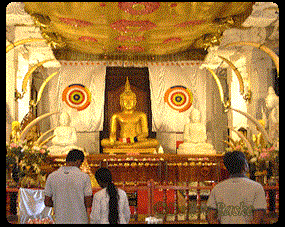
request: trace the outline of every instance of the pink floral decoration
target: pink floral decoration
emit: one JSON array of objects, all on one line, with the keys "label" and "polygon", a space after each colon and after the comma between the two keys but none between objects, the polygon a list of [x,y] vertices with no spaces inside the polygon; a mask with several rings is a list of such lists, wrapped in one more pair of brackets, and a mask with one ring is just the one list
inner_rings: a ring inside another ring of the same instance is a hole
[{"label": "pink floral decoration", "polygon": [[[160,7],[160,3],[158,2],[119,2],[118,5],[119,8],[124,11],[133,15],[140,15],[149,14],[155,11]],[[136,7],[136,6],[138,6],[137,10]]]},{"label": "pink floral decoration", "polygon": [[98,42],[98,40],[93,37],[87,36],[82,36],[78,39],[82,41],[87,41]]},{"label": "pink floral decoration", "polygon": [[140,46],[118,46],[117,49],[119,51],[128,52],[126,51],[137,52],[143,52],[144,50],[144,48]]},{"label": "pink floral decoration", "polygon": [[94,25],[90,22],[81,20],[73,18],[61,18],[63,17],[59,18],[60,21],[69,25],[77,27],[84,27],[92,25]]},{"label": "pink floral decoration", "polygon": [[173,37],[168,39],[167,39],[162,42],[164,44],[166,44],[170,42],[174,42],[178,43],[182,41],[183,40],[179,37]]},{"label": "pink floral decoration", "polygon": [[54,224],[54,221],[51,219],[47,218],[39,219],[40,218],[32,219],[30,217],[26,223],[27,224]]},{"label": "pink floral decoration", "polygon": [[268,147],[268,152],[273,152],[275,149],[275,147],[273,146],[269,148]]},{"label": "pink floral decoration", "polygon": [[262,153],[261,153],[259,157],[259,159],[266,159],[270,157],[270,154],[266,152]]},{"label": "pink floral decoration", "polygon": [[240,150],[241,148],[240,144],[239,146],[238,144],[235,148],[235,150]]},{"label": "pink floral decoration", "polygon": [[12,143],[10,144],[11,148],[18,148],[19,146],[19,145],[15,143]]},{"label": "pink floral decoration", "polygon": [[175,25],[175,27],[184,27],[182,28],[189,26],[199,25],[206,22],[204,21],[206,20],[195,20],[193,21],[188,21]]},{"label": "pink floral decoration", "polygon": [[139,42],[144,40],[145,38],[142,36],[119,36],[115,38],[116,40],[124,42],[125,41],[130,41]]},{"label": "pink floral decoration", "polygon": [[[112,28],[121,31],[126,32],[141,31],[149,30],[157,26],[153,23],[149,21],[131,21],[122,19],[117,21],[112,24],[111,25]],[[132,27],[136,29],[137,30],[133,30]]]}]

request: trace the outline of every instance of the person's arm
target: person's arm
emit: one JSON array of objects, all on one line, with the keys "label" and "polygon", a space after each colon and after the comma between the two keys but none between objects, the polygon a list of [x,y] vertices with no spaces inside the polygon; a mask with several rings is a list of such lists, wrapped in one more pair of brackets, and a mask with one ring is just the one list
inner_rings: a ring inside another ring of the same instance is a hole
[{"label": "person's arm", "polygon": [[220,224],[220,222],[218,218],[218,214],[216,209],[214,209],[208,208],[207,211],[206,220],[207,220],[209,224]]},{"label": "person's arm", "polygon": [[44,202],[45,206],[49,207],[53,207],[53,202],[51,197],[47,196],[45,196]]},{"label": "person's arm", "polygon": [[218,208],[216,198],[216,187],[214,187],[209,196],[207,203],[207,209],[206,220],[207,220],[209,224],[220,224],[220,221],[218,217]]},{"label": "person's arm", "polygon": [[53,203],[52,196],[53,192],[52,187],[52,183],[51,183],[52,181],[51,176],[50,174],[47,178],[44,191],[45,199],[44,197],[44,202],[45,206],[49,207],[53,207]]},{"label": "person's arm", "polygon": [[84,202],[86,209],[91,208],[92,204],[92,200],[93,198],[92,197],[94,196],[85,196],[84,198]]},{"label": "person's arm", "polygon": [[128,198],[126,193],[124,191],[124,198],[123,202],[124,200],[123,205],[123,211],[126,223],[129,223],[130,219],[130,213],[131,215],[130,210]]},{"label": "person's arm", "polygon": [[262,185],[259,184],[259,186],[256,191],[254,198],[254,200],[252,210],[253,214],[253,218],[251,223],[258,224],[260,224],[263,220],[263,219],[267,206],[265,195],[265,192]]},{"label": "person's arm", "polygon": [[84,203],[86,208],[88,219],[88,223],[90,223],[90,219],[91,209],[93,196],[85,196],[84,199]]},{"label": "person's arm", "polygon": [[253,219],[251,223],[252,224],[260,224],[262,223],[265,212],[265,210],[261,209],[259,210],[253,210]]},{"label": "person's arm", "polygon": [[92,203],[93,197],[91,181],[89,175],[86,174],[85,176],[84,187],[83,191],[84,193],[84,204],[86,208],[88,218],[89,224],[90,222],[90,216]]},{"label": "person's arm", "polygon": [[97,198],[96,193],[93,198],[92,209],[91,208],[90,219],[90,224],[100,224],[101,216],[102,218],[101,214],[102,216],[101,209],[101,204],[99,198]]}]

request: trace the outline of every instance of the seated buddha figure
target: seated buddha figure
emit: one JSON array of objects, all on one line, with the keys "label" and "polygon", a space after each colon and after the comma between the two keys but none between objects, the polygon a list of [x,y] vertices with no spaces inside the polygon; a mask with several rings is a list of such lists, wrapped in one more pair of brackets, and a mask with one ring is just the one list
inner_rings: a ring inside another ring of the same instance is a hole
[{"label": "seated buddha figure", "polygon": [[16,143],[16,144],[20,141],[20,137],[21,131],[20,122],[16,121],[13,121],[12,124],[12,131],[10,135],[10,143]]},{"label": "seated buddha figure", "polygon": [[51,142],[54,144],[47,149],[50,151],[50,155],[61,155],[66,154],[72,149],[80,149],[79,147],[75,146],[75,145],[77,141],[77,137],[75,128],[70,126],[70,122],[71,122],[69,114],[67,112],[63,112],[60,116],[59,122],[60,126],[55,129],[54,132],[54,137]]},{"label": "seated buddha figure", "polygon": [[[101,140],[101,144],[103,148],[128,149],[133,149],[131,148],[140,149],[144,149],[153,148],[157,149],[159,147],[159,143],[156,139],[148,138],[148,128],[147,117],[144,112],[140,112],[135,110],[136,104],[137,102],[136,95],[130,88],[128,77],[127,79],[124,92],[120,94],[120,105],[123,111],[115,113],[111,118],[110,125],[110,134],[108,138]],[[119,138],[116,137],[118,128],[118,126],[120,127]],[[136,152],[135,150],[131,152]]]},{"label": "seated buddha figure", "polygon": [[206,128],[205,124],[201,123],[201,115],[199,111],[199,110],[194,108],[191,113],[190,116],[190,123],[189,123],[184,126],[183,143],[179,145],[179,147],[177,151],[177,154],[216,154],[216,152],[213,147],[212,144],[206,142],[207,138],[206,132]]}]

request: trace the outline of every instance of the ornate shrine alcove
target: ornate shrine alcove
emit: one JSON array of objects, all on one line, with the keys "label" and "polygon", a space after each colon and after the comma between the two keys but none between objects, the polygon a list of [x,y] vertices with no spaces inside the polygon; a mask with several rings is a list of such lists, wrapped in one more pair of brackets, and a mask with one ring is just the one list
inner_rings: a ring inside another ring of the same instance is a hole
[{"label": "ornate shrine alcove", "polygon": [[[137,97],[137,101],[136,110],[146,113],[148,118],[149,138],[156,138],[156,133],[152,131],[152,116],[151,105],[149,81],[149,71],[147,67],[106,67],[105,92],[104,115],[103,131],[100,132],[100,141],[104,138],[109,138],[110,120],[113,114],[121,111],[120,102],[120,95],[124,90],[127,77],[128,77],[130,84],[131,90],[135,93]],[[102,153],[102,148],[100,144],[100,153]],[[119,137],[119,135],[116,136]]]}]

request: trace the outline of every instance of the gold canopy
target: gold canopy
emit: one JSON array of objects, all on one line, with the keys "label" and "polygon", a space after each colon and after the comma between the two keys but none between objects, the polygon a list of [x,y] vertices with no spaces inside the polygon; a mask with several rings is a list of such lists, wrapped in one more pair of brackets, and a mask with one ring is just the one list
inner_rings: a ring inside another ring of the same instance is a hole
[{"label": "gold canopy", "polygon": [[242,22],[249,16],[252,10],[253,2],[25,2],[25,10],[33,17],[35,24],[41,28],[42,36],[49,41],[53,48],[61,48],[76,52],[101,56],[149,56],[147,57],[159,56],[186,51],[196,51],[201,53],[209,46],[219,44],[219,39],[225,29],[232,27],[240,27]]}]

